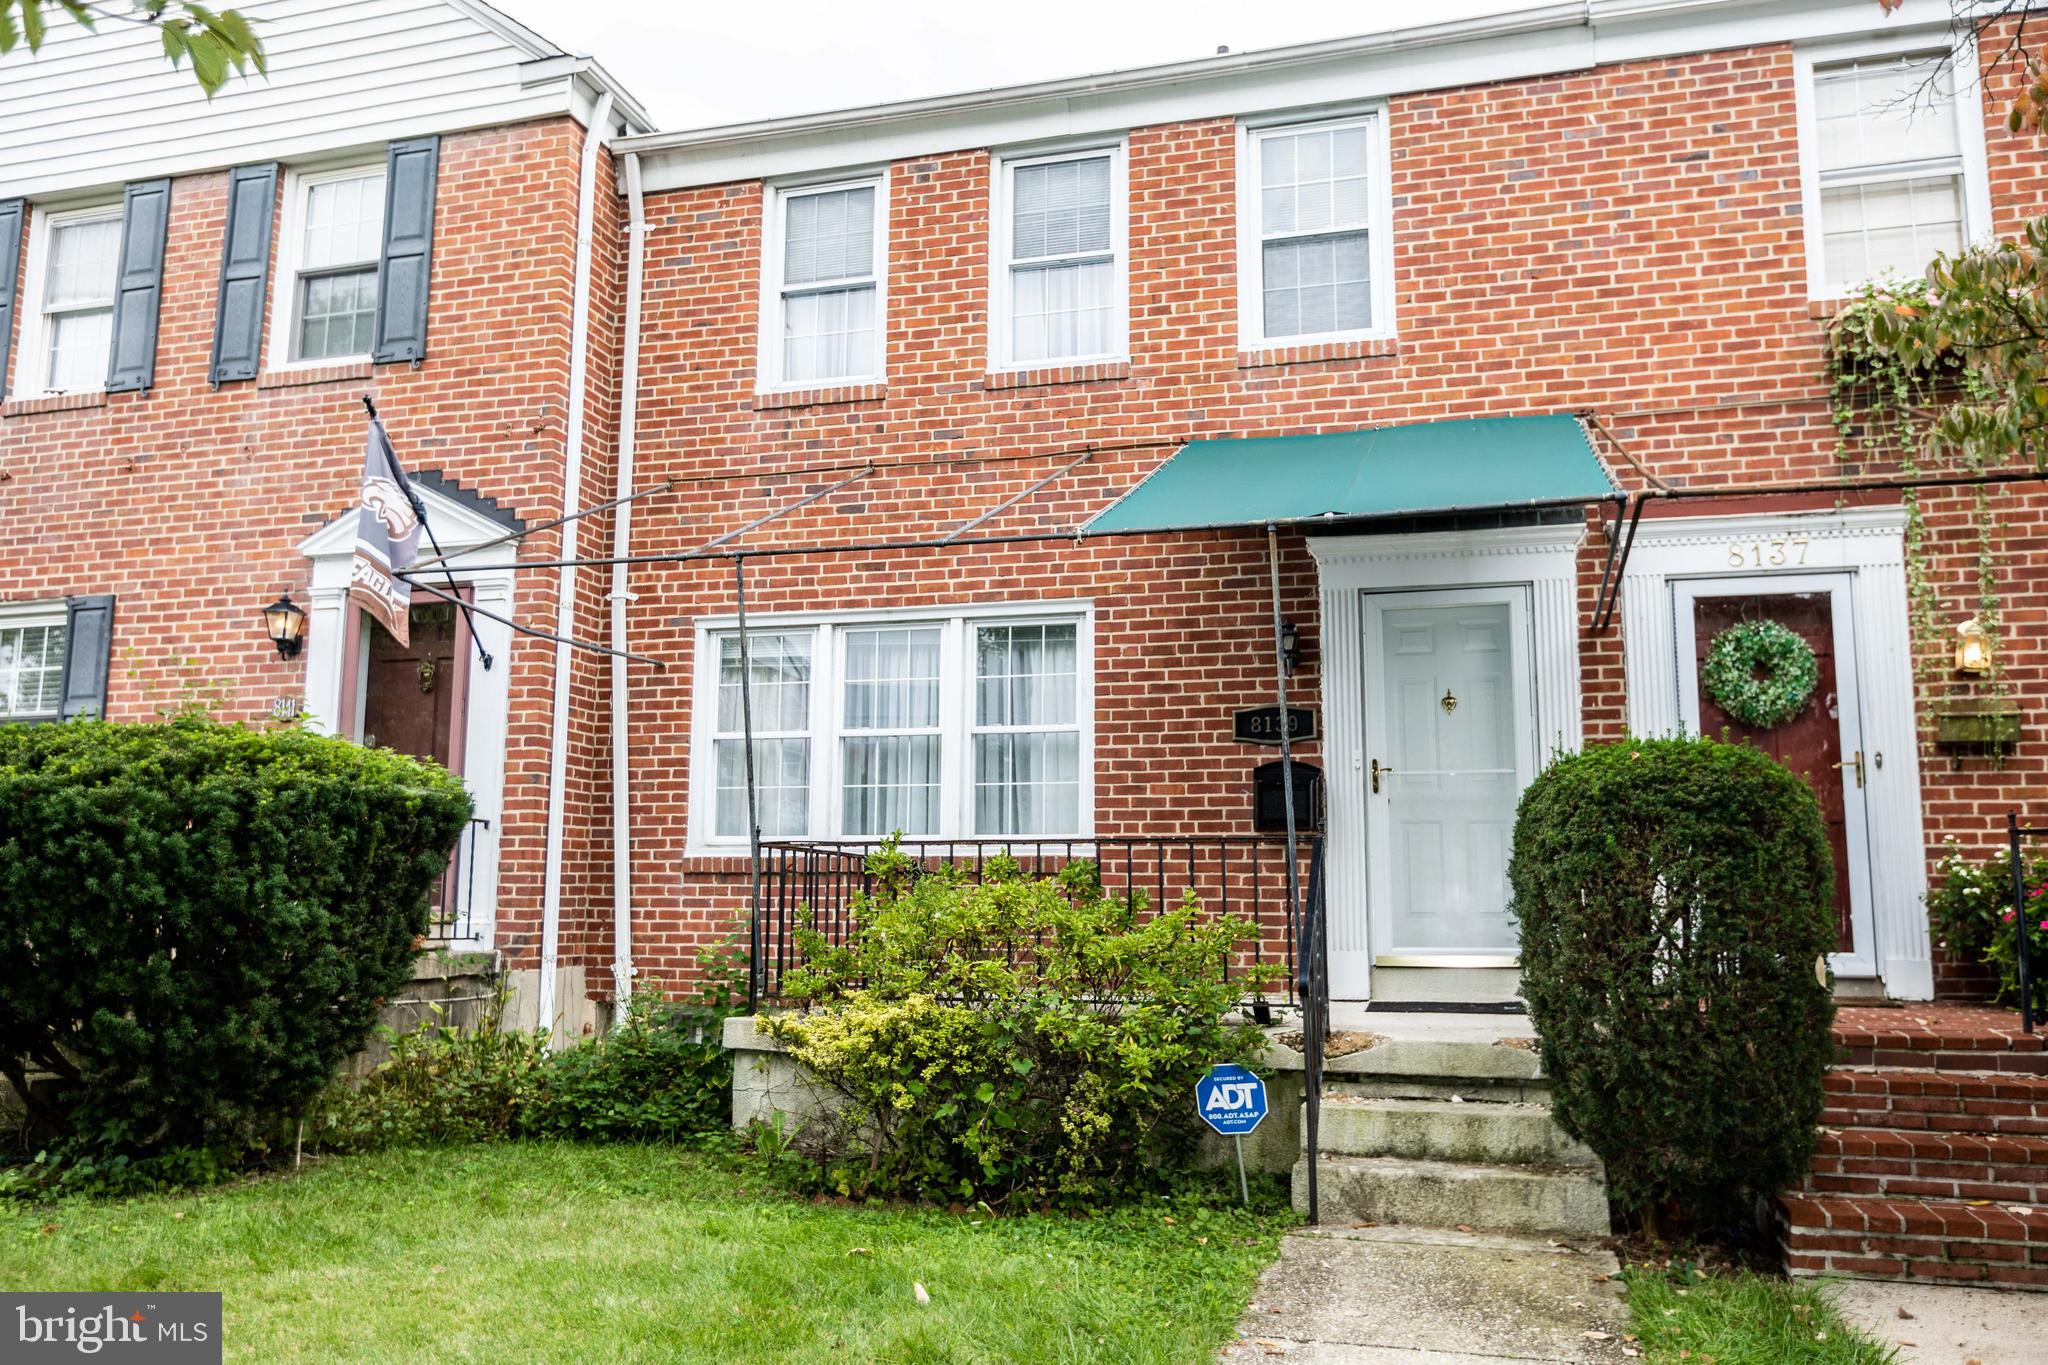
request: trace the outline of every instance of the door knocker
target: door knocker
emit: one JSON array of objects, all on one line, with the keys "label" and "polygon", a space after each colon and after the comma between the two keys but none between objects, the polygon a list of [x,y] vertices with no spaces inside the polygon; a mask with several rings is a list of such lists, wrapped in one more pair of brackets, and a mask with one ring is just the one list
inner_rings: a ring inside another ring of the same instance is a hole
[{"label": "door knocker", "polygon": [[435,659],[431,656],[422,660],[418,668],[419,685],[421,693],[431,693],[434,687],[437,675],[437,665]]},{"label": "door knocker", "polygon": [[1439,704],[1447,716],[1451,715],[1456,709],[1459,703],[1448,686]]}]

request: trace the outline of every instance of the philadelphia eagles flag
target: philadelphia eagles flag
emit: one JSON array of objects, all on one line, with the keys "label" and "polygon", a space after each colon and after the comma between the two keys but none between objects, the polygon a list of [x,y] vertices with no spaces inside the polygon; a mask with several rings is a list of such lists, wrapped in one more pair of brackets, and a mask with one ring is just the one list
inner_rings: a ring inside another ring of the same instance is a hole
[{"label": "philadelphia eagles flag", "polygon": [[422,525],[418,503],[380,420],[373,416],[369,420],[362,472],[358,525],[349,596],[385,628],[401,646],[409,646],[409,613],[412,597],[411,584],[393,575],[411,567],[417,557]]}]

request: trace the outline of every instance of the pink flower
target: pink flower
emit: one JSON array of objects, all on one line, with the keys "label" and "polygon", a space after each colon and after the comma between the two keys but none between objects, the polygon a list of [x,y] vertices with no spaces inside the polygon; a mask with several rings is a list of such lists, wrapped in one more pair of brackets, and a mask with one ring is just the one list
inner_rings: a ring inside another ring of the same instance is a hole
[{"label": "pink flower", "polygon": [[2012,922],[2015,918],[2015,911],[2008,910],[2003,913],[2002,918],[2003,922]]}]

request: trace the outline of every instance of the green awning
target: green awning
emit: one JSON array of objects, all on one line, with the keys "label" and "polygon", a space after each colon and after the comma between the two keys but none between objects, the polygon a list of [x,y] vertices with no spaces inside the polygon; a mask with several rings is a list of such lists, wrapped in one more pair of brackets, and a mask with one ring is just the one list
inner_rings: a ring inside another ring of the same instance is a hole
[{"label": "green awning", "polygon": [[1620,496],[1578,419],[1567,415],[1452,420],[1336,433],[1275,437],[1191,441],[1085,527],[1084,534],[1342,521],[1460,510],[1504,511],[1595,502]]}]

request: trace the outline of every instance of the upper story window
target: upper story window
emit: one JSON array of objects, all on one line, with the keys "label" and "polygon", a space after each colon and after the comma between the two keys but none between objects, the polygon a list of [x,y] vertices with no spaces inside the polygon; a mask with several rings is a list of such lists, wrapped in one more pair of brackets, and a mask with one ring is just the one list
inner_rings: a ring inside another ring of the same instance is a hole
[{"label": "upper story window", "polygon": [[31,228],[30,266],[25,296],[33,305],[24,318],[21,379],[14,390],[19,394],[77,392],[101,389],[107,382],[122,231],[122,211],[119,203],[39,214]]},{"label": "upper story window", "polygon": [[28,610],[0,615],[0,721],[51,719],[59,714],[66,639],[66,616],[61,603],[51,612]]},{"label": "upper story window", "polygon": [[1243,339],[1248,348],[1364,337],[1392,331],[1390,213],[1381,115],[1371,114],[1313,123],[1246,127],[1242,147],[1240,189],[1240,298]]},{"label": "upper story window", "polygon": [[[1085,607],[1018,607],[969,614],[865,613],[805,622],[779,621],[749,630],[756,807],[764,838],[879,838],[897,830],[911,837],[1084,835],[1092,818],[1089,617]],[[696,840],[703,845],[740,844],[748,837],[740,640],[722,625],[701,635],[700,695],[715,699],[697,717]]]},{"label": "upper story window", "polygon": [[991,318],[994,359],[998,367],[1017,368],[1123,358],[1126,351],[1126,261],[1127,203],[1122,146],[1002,160],[997,168]]},{"label": "upper story window", "polygon": [[760,374],[763,388],[803,388],[875,379],[882,377],[883,281],[886,256],[884,184],[878,179],[829,185],[770,189]]},{"label": "upper story window", "polygon": [[382,164],[294,175],[288,179],[280,277],[279,325],[284,363],[326,363],[341,359],[369,358],[374,345],[387,173]]},{"label": "upper story window", "polygon": [[1984,182],[1981,110],[1970,75],[1959,82],[1956,71],[1974,72],[1974,49],[1967,45],[1954,51],[1859,50],[1832,60],[1829,53],[1802,54],[1801,85],[1810,285],[1816,297],[1839,297],[1882,277],[1919,278],[1935,254],[1956,251],[1988,224],[1988,196]]}]

